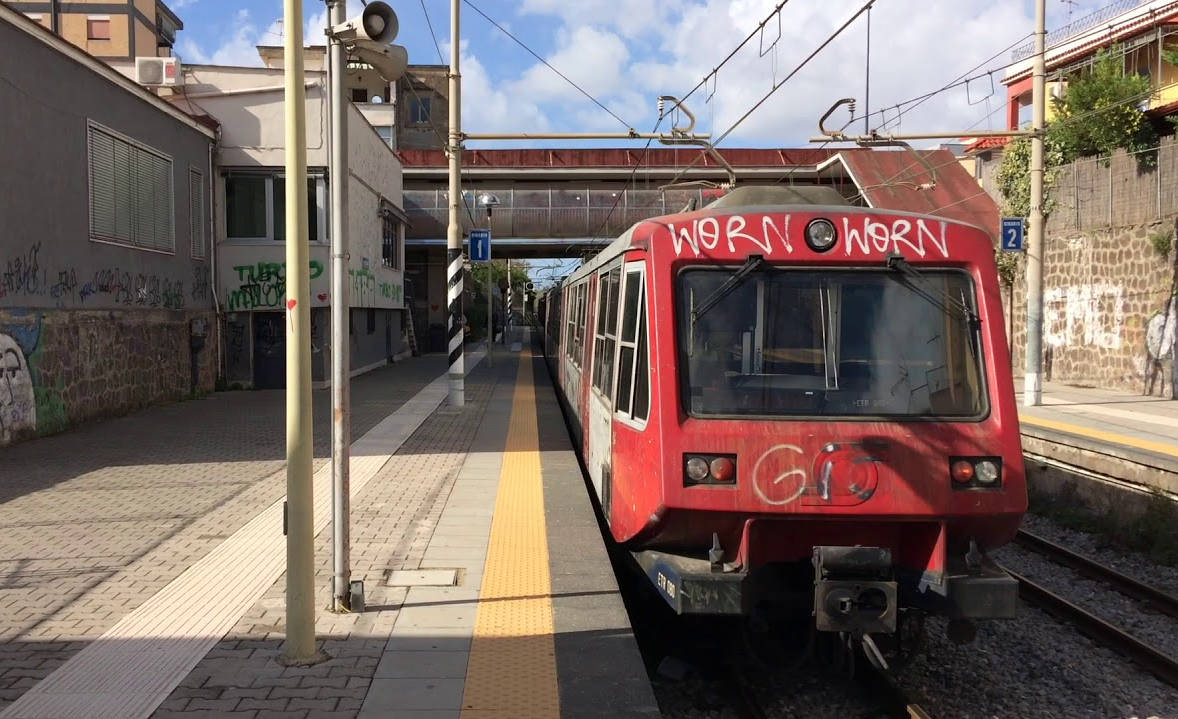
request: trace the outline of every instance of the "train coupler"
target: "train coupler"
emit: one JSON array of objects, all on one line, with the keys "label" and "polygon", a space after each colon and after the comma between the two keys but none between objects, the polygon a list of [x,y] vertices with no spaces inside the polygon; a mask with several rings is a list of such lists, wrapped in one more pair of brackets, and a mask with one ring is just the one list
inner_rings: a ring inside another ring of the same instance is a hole
[{"label": "train coupler", "polygon": [[874,633],[892,633],[896,631],[897,611],[897,584],[893,577],[892,557],[890,549],[873,547],[815,546],[812,558],[815,574],[814,614],[818,631],[843,632],[859,637]]}]

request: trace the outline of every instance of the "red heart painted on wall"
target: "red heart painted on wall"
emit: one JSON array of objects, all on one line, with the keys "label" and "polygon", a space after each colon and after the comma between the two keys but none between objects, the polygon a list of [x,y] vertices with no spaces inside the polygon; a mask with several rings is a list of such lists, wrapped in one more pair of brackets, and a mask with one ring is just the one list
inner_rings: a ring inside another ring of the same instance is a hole
[{"label": "red heart painted on wall", "polygon": [[293,310],[297,304],[297,300],[293,298],[287,300],[286,305],[288,310]]},{"label": "red heart painted on wall", "polygon": [[321,293],[317,295],[317,297],[321,302],[326,302],[328,298],[328,294],[326,293]]}]

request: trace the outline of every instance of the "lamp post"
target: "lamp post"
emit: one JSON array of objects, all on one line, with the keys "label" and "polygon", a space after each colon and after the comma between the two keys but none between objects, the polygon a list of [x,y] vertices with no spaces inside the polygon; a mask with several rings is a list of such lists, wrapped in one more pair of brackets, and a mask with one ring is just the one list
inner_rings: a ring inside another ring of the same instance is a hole
[{"label": "lamp post", "polygon": [[[486,357],[488,361],[488,366],[493,366],[492,351],[493,339],[493,314],[492,283],[493,277],[492,266],[488,260],[487,267],[487,332],[488,330]],[[484,193],[479,196],[477,200],[478,205],[485,208],[487,217],[487,228],[490,232],[493,208],[501,203],[496,195],[489,193]],[[491,250],[488,246],[488,256]]]}]

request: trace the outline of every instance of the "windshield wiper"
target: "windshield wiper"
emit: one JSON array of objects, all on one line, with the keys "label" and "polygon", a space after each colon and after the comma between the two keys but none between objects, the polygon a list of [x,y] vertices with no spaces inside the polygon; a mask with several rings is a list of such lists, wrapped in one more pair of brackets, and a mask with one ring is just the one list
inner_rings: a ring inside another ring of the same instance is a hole
[{"label": "windshield wiper", "polygon": [[887,267],[898,271],[908,280],[908,284],[911,289],[947,314],[952,315],[954,310],[967,320],[971,329],[975,331],[980,328],[981,319],[967,303],[951,295],[942,288],[929,287],[928,278],[914,267],[898,253],[892,253],[885,258]]},{"label": "windshield wiper", "polygon": [[703,300],[698,307],[692,311],[692,323],[693,327],[704,314],[730,294],[750,275],[764,267],[766,263],[762,255],[750,255],[744,264],[721,285]]}]

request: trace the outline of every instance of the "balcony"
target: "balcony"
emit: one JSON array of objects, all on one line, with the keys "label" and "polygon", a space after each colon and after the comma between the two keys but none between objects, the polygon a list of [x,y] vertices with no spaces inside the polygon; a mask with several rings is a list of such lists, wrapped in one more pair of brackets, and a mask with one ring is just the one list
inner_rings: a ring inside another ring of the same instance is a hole
[{"label": "balcony", "polygon": [[[495,194],[501,202],[493,210],[491,228],[495,238],[609,238],[618,236],[638,221],[680,211],[693,197],[699,207],[707,201],[701,189],[654,190],[594,189],[561,185],[560,189],[540,190],[497,189],[489,187],[465,191],[470,212],[463,208],[460,213],[462,235],[474,227],[486,227],[485,209],[475,206],[473,198],[484,193]],[[405,210],[412,224],[406,235],[407,239],[445,239],[448,221],[448,192],[443,190],[405,190],[403,194]]]}]

